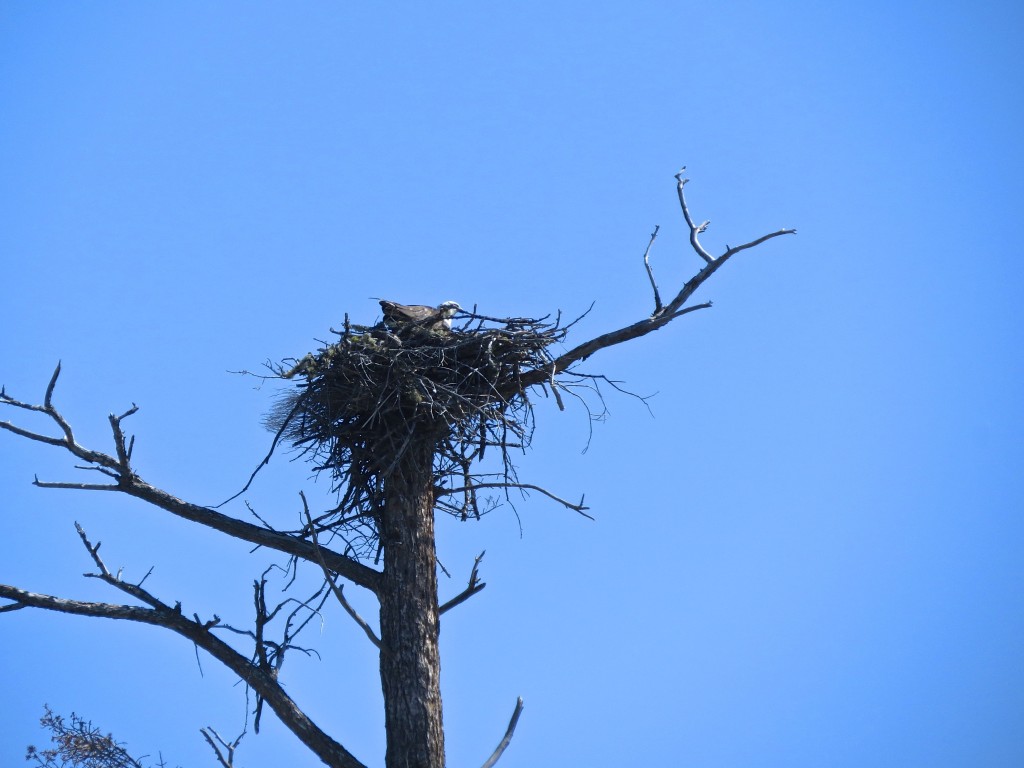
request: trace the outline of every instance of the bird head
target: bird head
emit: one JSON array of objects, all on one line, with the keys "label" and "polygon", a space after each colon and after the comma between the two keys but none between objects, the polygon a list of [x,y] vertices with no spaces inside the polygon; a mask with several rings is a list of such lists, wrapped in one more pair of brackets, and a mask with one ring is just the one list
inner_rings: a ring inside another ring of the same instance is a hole
[{"label": "bird head", "polygon": [[442,317],[447,318],[445,319],[452,318],[462,308],[456,301],[444,301],[438,308]]}]

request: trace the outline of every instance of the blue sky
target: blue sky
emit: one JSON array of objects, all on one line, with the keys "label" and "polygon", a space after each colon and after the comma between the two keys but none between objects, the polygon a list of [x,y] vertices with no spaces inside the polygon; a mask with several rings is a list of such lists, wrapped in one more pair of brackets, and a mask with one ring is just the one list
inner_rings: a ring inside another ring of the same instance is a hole
[{"label": "blue sky", "polygon": [[[390,3],[5,3],[0,9],[0,286],[0,382],[21,399],[40,398],[57,359],[64,363],[56,400],[87,446],[110,448],[106,414],[138,403],[136,466],[146,480],[197,503],[216,503],[237,490],[268,447],[260,422],[274,391],[233,373],[308,351],[345,317],[374,322],[377,296],[415,303],[453,299],[492,315],[580,314],[595,301],[576,341],[642,318],[653,306],[640,257],[654,224],[663,227],[652,258],[664,294],[700,268],[687,243],[671,176],[686,163],[692,212],[713,222],[703,242],[713,252],[785,226],[801,232],[737,256],[696,297],[716,304],[644,339],[593,357],[586,366],[650,395],[653,418],[638,401],[614,394],[589,443],[586,413],[539,402],[535,448],[520,461],[521,476],[571,498],[585,492],[595,523],[533,496],[473,524],[440,521],[445,595],[458,593],[480,549],[487,590],[445,617],[441,643],[449,764],[480,765],[500,738],[517,695],[527,707],[502,766],[1018,766],[1024,762],[1024,509],[1020,209],[1024,14],[1016,3],[639,3]],[[245,697],[229,676],[178,638],[152,628],[22,611],[2,616],[0,763],[17,764],[44,705],[85,714],[141,752],[189,767],[213,764],[197,728],[234,734],[244,721]],[[80,575],[91,566],[72,525],[79,520],[108,559],[165,598],[243,626],[249,619],[251,583],[273,558],[122,498],[33,489],[31,478],[74,479],[73,463],[52,450],[0,435],[1,581],[73,598],[118,601],[115,593]],[[379,683],[372,646],[334,605],[309,637],[323,658],[293,657],[283,670],[288,689],[314,719],[369,765],[383,764]],[[284,528],[297,521],[299,488],[327,503],[305,468],[279,457],[245,497]],[[238,753],[241,767],[318,764],[270,715]]]}]

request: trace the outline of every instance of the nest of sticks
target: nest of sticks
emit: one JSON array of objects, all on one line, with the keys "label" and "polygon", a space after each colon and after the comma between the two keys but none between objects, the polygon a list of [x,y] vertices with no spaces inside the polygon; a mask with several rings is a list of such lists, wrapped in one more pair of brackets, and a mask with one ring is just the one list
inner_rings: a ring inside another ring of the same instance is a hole
[{"label": "nest of sticks", "polygon": [[[351,554],[363,557],[377,552],[380,514],[388,479],[404,468],[403,460],[414,444],[432,446],[436,507],[465,519],[479,516],[498,502],[477,500],[478,486],[498,487],[516,476],[508,451],[527,448],[533,431],[532,407],[520,378],[526,373],[551,367],[550,346],[563,340],[571,324],[561,325],[560,319],[491,318],[464,312],[460,325],[451,329],[427,327],[415,324],[362,326],[346,323],[337,340],[298,360],[271,367],[276,376],[297,382],[294,389],[284,394],[265,420],[267,427],[276,433],[274,445],[283,440],[313,461],[316,473],[329,473],[339,506],[312,519],[315,529],[343,536]],[[492,474],[471,473],[471,465],[483,459],[489,448],[501,458]]]}]

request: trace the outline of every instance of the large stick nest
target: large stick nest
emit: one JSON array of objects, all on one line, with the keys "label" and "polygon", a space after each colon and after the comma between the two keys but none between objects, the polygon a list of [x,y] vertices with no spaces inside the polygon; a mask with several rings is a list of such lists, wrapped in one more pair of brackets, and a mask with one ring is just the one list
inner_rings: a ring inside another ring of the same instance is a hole
[{"label": "large stick nest", "polygon": [[346,325],[336,341],[288,365],[273,367],[279,377],[298,380],[296,388],[281,398],[265,421],[277,436],[314,461],[315,471],[329,473],[340,504],[314,520],[317,530],[343,534],[353,554],[365,556],[375,551],[385,486],[392,473],[403,471],[403,459],[417,440],[433,445],[433,471],[437,508],[465,518],[482,514],[476,491],[482,476],[469,470],[492,447],[500,453],[501,465],[491,476],[508,481],[516,473],[507,452],[528,446],[533,430],[532,407],[520,379],[525,373],[550,367],[552,360],[547,348],[564,339],[568,328],[557,319],[491,318],[467,313],[460,327],[449,329],[406,323],[394,327]]}]

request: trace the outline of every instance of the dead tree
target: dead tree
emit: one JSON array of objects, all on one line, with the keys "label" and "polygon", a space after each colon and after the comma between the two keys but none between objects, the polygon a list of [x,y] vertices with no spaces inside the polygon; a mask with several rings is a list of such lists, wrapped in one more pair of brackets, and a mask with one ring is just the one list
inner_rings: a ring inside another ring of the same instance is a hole
[{"label": "dead tree", "polygon": [[[98,570],[92,574],[133,599],[132,605],[82,602],[1,585],[2,612],[31,607],[89,616],[124,619],[157,625],[182,635],[235,672],[255,694],[257,722],[264,703],[326,766],[356,768],[364,764],[310,720],[277,680],[279,670],[299,631],[332,594],[379,649],[386,727],[388,768],[440,768],[445,765],[438,644],[441,614],[483,589],[475,562],[466,590],[443,605],[438,602],[434,524],[437,511],[468,519],[486,511],[487,490],[535,489],[582,515],[587,508],[519,480],[509,452],[529,446],[533,428],[532,392],[543,389],[563,408],[563,397],[600,386],[604,378],[581,370],[578,365],[602,349],[646,335],[691,312],[710,307],[710,303],[688,304],[696,290],[734,255],[794,230],[782,229],[712,256],[699,241],[709,222],[695,223],[687,207],[682,172],[676,176],[678,197],[692,248],[705,264],[669,301],[663,301],[649,259],[659,229],[650,238],[642,258],[653,293],[653,311],[646,317],[554,355],[552,345],[565,340],[573,324],[554,318],[493,318],[461,311],[456,328],[414,321],[366,326],[346,322],[335,340],[303,358],[271,367],[271,376],[291,383],[266,422],[276,435],[264,465],[280,443],[290,444],[330,477],[338,503],[314,514],[302,496],[301,526],[282,531],[183,500],[144,481],[131,461],[134,438],[127,438],[122,424],[137,408],[109,417],[115,450],[109,454],[79,445],[69,424],[52,399],[61,367],[55,370],[40,404],[30,404],[0,392],[0,403],[48,416],[56,430],[50,435],[1,422],[9,433],[66,450],[86,468],[105,477],[100,483],[34,481],[38,487],[117,492],[132,496],[177,516],[287,556],[290,568],[306,561],[323,572],[323,587],[310,597],[267,607],[264,580],[254,582],[255,628],[245,631],[223,625],[216,615],[204,620],[109,572],[84,530],[78,531]],[[379,602],[378,630],[357,614],[345,598],[340,579],[371,592]],[[492,766],[509,742],[523,705],[519,701],[505,736],[485,765]],[[252,650],[244,651],[222,639],[226,632],[249,638]],[[285,622],[281,639],[272,641],[268,630],[274,621]]]}]

